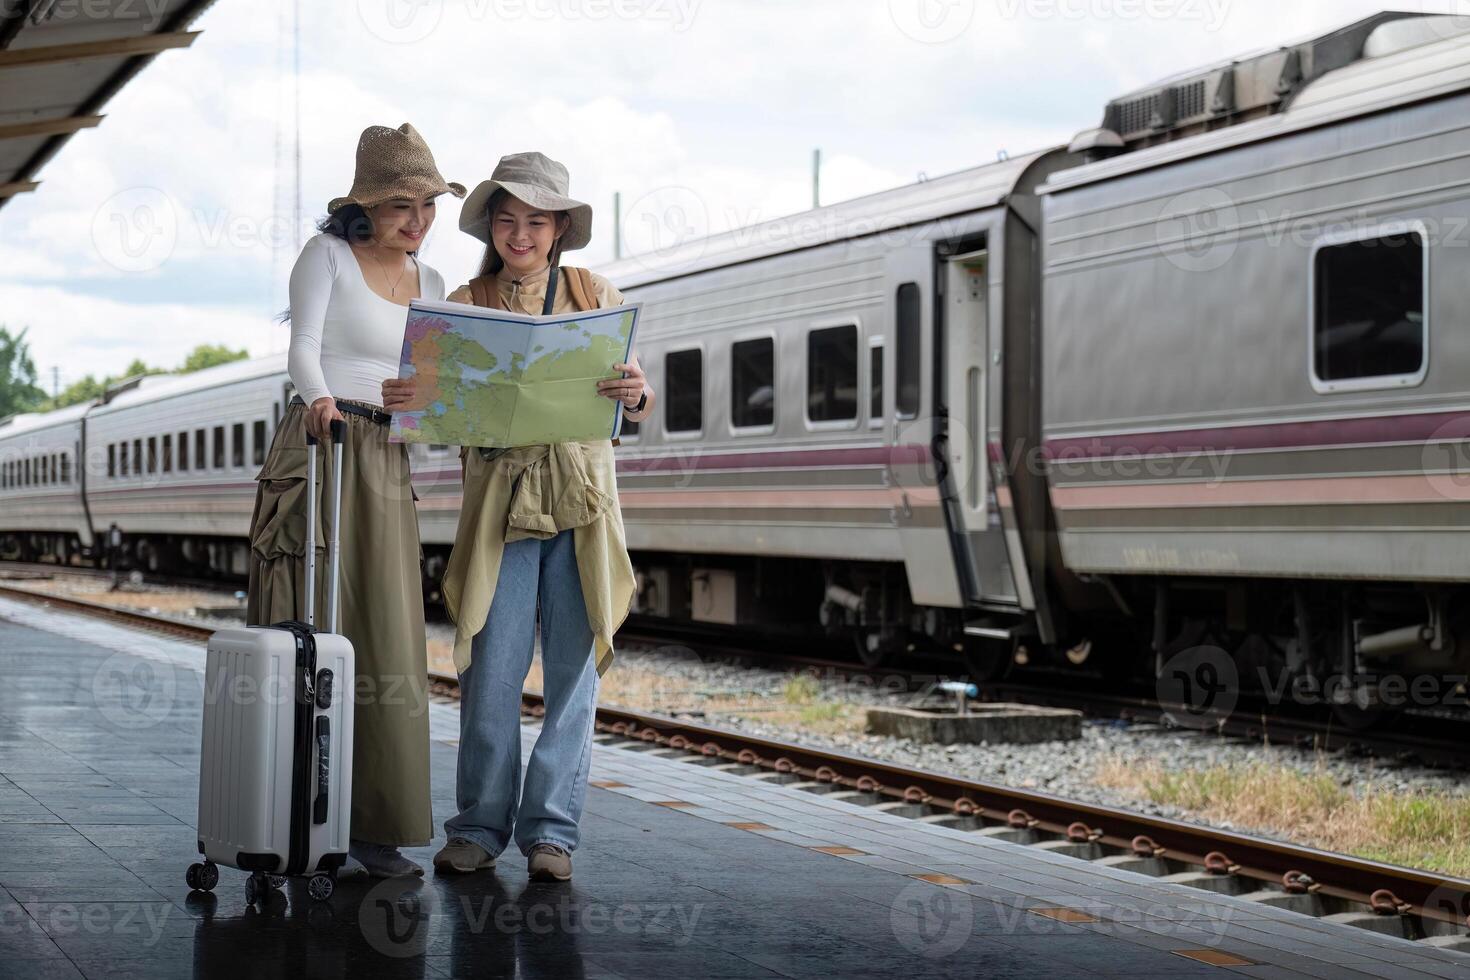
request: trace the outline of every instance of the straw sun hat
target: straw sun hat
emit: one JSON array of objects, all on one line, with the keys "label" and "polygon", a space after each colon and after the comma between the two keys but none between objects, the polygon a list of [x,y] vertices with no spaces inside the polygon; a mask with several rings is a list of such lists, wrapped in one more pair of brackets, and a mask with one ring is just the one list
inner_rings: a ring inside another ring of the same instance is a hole
[{"label": "straw sun hat", "polygon": [[428,147],[416,129],[408,122],[395,129],[384,126],[369,126],[361,134],[357,149],[353,184],[347,195],[333,199],[328,205],[329,214],[349,204],[357,204],[366,208],[397,198],[417,198],[434,194],[450,193],[457,197],[464,197],[467,189],[458,182],[446,182],[438,171]]},{"label": "straw sun hat", "polygon": [[488,244],[490,240],[490,217],[487,212],[489,200],[495,191],[502,188],[516,198],[536,208],[548,211],[567,211],[571,222],[561,241],[562,252],[583,248],[591,241],[592,206],[568,197],[569,177],[565,166],[539,152],[508,154],[501,158],[489,179],[481,182],[467,197],[461,211],[459,226],[461,230]]}]

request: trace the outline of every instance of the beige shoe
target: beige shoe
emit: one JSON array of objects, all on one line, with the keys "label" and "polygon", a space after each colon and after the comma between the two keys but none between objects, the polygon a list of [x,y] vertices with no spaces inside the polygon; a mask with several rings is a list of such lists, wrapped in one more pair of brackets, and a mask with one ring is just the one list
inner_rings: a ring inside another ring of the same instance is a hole
[{"label": "beige shoe", "polygon": [[446,844],[434,857],[433,866],[438,872],[469,873],[479,870],[493,868],[496,860],[483,847],[463,837],[450,837]]},{"label": "beige shoe", "polygon": [[548,843],[540,843],[533,846],[528,859],[528,871],[531,879],[535,881],[568,881],[572,875],[572,864],[570,854],[559,846]]}]

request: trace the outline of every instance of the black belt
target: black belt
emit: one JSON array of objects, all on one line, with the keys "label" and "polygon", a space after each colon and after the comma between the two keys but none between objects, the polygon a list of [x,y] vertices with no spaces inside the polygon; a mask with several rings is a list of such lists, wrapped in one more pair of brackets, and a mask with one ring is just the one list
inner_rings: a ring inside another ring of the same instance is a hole
[{"label": "black belt", "polygon": [[[362,406],[339,400],[335,400],[335,405],[338,410],[344,413],[357,415],[366,418],[375,423],[386,425],[391,421],[392,413],[376,408]],[[305,405],[304,399],[297,395],[292,398],[290,404],[296,404]]]}]

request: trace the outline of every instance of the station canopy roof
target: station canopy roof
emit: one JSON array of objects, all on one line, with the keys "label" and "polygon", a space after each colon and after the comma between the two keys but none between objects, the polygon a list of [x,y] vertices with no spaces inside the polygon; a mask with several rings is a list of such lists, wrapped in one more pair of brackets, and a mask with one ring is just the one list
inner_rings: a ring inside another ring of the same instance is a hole
[{"label": "station canopy roof", "polygon": [[41,170],[76,132],[99,125],[105,104],[161,52],[190,45],[198,34],[186,29],[213,0],[11,0],[0,4],[0,209],[16,195],[37,190]]}]

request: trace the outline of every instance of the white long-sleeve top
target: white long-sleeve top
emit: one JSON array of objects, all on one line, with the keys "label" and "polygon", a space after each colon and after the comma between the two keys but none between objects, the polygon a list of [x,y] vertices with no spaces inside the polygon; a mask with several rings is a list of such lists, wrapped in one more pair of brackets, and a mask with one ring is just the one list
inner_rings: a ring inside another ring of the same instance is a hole
[{"label": "white long-sleeve top", "polygon": [[[381,382],[398,376],[408,308],[377,295],[367,284],[349,243],[336,236],[321,232],[308,241],[292,269],[289,286],[291,330],[287,373],[306,404],[327,395],[381,406]],[[441,301],[446,296],[443,277],[429,265],[417,262],[421,298]],[[404,283],[412,288],[413,268],[404,271]]]}]

